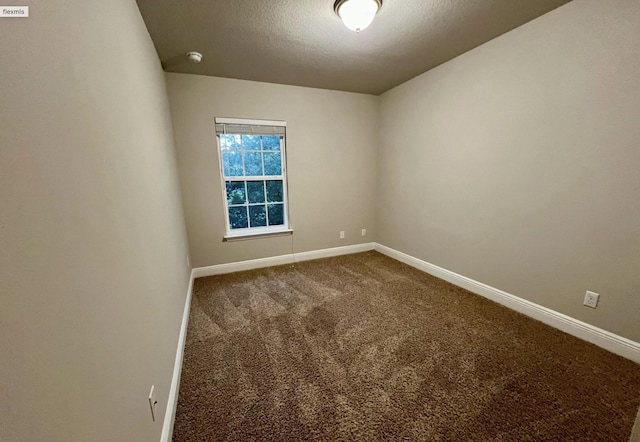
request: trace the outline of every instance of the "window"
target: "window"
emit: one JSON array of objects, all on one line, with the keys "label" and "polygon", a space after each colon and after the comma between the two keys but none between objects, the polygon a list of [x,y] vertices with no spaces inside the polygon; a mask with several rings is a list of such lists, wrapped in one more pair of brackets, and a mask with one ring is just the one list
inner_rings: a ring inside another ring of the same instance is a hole
[{"label": "window", "polygon": [[227,230],[226,239],[239,238],[256,235],[290,232],[287,202],[285,122],[277,121],[215,118],[216,130],[225,205]]}]

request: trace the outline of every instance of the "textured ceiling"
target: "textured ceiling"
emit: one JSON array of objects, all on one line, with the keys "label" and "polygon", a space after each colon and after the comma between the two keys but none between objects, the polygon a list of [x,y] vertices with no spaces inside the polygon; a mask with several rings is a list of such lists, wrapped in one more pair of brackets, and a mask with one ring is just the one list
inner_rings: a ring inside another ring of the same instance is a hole
[{"label": "textured ceiling", "polygon": [[[347,29],[333,11],[333,0],[137,0],[140,9],[165,70],[170,71],[375,94],[379,94],[561,5],[570,0],[384,0],[383,5],[372,25],[359,34]],[[189,51],[198,51],[205,55],[201,64],[189,63],[184,54]]]}]

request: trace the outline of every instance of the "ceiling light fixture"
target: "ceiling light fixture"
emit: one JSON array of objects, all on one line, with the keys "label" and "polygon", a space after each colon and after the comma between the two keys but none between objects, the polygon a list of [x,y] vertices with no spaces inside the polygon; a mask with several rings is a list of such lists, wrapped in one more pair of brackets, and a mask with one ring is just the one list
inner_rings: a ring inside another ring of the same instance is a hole
[{"label": "ceiling light fixture", "polygon": [[359,32],[367,28],[373,21],[376,14],[382,5],[382,0],[337,0],[334,4],[334,11],[342,20],[346,27],[356,32]]}]

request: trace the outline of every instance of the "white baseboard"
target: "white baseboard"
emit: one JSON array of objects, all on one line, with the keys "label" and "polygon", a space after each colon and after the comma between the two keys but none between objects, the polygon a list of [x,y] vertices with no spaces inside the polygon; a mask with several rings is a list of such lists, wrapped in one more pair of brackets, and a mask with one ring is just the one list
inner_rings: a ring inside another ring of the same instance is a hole
[{"label": "white baseboard", "polygon": [[640,343],[630,340],[563,314],[495,288],[419,259],[380,244],[375,244],[375,250],[397,260],[458,286],[533,318],[553,327],[638,363],[640,363]]},{"label": "white baseboard", "polygon": [[194,278],[223,274],[274,266],[290,264],[305,261],[343,255],[357,253],[374,250],[375,243],[360,244],[305,252],[300,252],[291,254],[243,261],[197,268],[193,270]]},{"label": "white baseboard", "polygon": [[177,348],[173,374],[165,414],[161,436],[161,442],[171,442],[177,406],[180,380],[184,353],[184,348],[186,339],[192,295],[194,279],[194,270],[192,270],[185,303]]}]

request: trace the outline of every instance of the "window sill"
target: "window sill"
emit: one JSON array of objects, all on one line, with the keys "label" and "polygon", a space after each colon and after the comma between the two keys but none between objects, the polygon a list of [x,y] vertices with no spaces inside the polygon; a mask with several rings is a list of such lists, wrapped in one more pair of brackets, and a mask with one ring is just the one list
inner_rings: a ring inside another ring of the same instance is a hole
[{"label": "window sill", "polygon": [[227,235],[223,237],[223,241],[226,242],[241,241],[245,240],[263,238],[268,237],[285,236],[293,234],[293,229],[284,229],[282,230],[273,231],[267,232],[261,232],[247,233],[231,235]]}]

